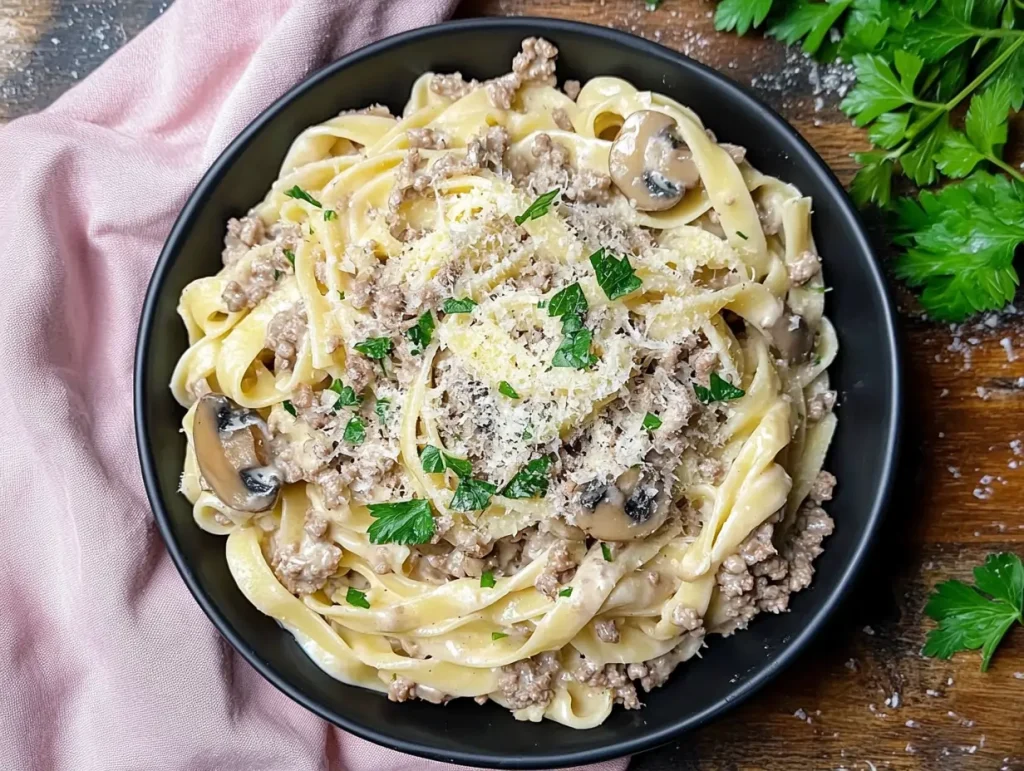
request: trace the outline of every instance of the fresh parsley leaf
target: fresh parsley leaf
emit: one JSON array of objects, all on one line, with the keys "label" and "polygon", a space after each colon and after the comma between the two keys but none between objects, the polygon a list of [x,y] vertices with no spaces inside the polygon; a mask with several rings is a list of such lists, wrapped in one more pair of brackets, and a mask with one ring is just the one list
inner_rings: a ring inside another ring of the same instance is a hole
[{"label": "fresh parsley leaf", "polygon": [[729,401],[745,396],[745,391],[731,384],[720,376],[717,372],[712,372],[709,379],[709,387],[704,387],[694,382],[694,390],[701,403],[708,404],[712,402]]},{"label": "fresh parsley leaf", "polygon": [[492,641],[496,641],[508,637],[508,634],[504,633],[496,632],[492,632],[491,637]]},{"label": "fresh parsley leaf", "polygon": [[592,334],[590,330],[583,327],[582,322],[578,316],[564,316],[563,321],[563,331],[565,335],[556,351],[552,360],[552,366],[580,369],[587,369],[598,361],[598,357],[591,352]]},{"label": "fresh parsley leaf", "polygon": [[869,137],[873,144],[886,149],[891,149],[900,143],[906,135],[910,117],[910,111],[901,111],[899,112],[888,112],[883,114],[870,125],[869,132]]},{"label": "fresh parsley leaf", "polygon": [[586,313],[589,307],[585,296],[578,282],[566,287],[554,295],[548,303],[548,316],[557,317],[569,315],[581,315]]},{"label": "fresh parsley leaf", "polygon": [[336,211],[329,209],[325,209],[323,213],[323,219],[326,221],[331,221],[336,219]]},{"label": "fresh parsley leaf", "polygon": [[305,201],[318,208],[322,208],[321,203],[297,185],[286,191],[285,190],[285,195],[291,198]]},{"label": "fresh parsley leaf", "polygon": [[616,260],[614,255],[603,247],[592,254],[589,259],[594,269],[598,283],[610,301],[615,300],[640,288],[643,282],[636,275],[626,256]]},{"label": "fresh parsley leaf", "polygon": [[496,581],[492,571],[486,571],[481,574],[480,581],[480,588],[492,588],[496,586]]},{"label": "fresh parsley leaf", "polygon": [[601,542],[601,548],[603,559],[607,562],[613,562],[613,556],[610,548],[608,544]]},{"label": "fresh parsley leaf", "polygon": [[515,390],[508,382],[503,380],[499,383],[499,387],[498,389],[501,394],[511,399],[521,399],[520,395]]},{"label": "fresh parsley leaf", "polygon": [[907,28],[902,38],[902,44],[926,61],[934,62],[944,58],[956,49],[979,35],[979,31],[968,22],[962,15],[951,12],[949,7],[956,3],[943,3],[935,11]]},{"label": "fresh parsley leaf", "polygon": [[388,416],[388,409],[391,403],[390,399],[386,397],[378,397],[374,407],[374,411],[381,423],[385,423]]},{"label": "fresh parsley leaf", "polygon": [[392,339],[385,337],[374,337],[355,344],[354,349],[372,359],[381,360],[387,357],[391,353],[393,346]]},{"label": "fresh parsley leaf", "polygon": [[947,321],[958,321],[975,312],[1000,309],[1013,298],[1020,280],[1013,266],[1014,252],[1024,241],[1024,184],[977,170],[962,182],[949,185],[935,192],[923,191],[917,202],[904,198],[896,206],[897,243],[910,248],[895,261],[895,274],[912,285],[922,287],[921,303],[932,317]]},{"label": "fresh parsley leaf", "polygon": [[286,412],[287,412],[294,417],[297,417],[297,411],[293,404],[290,400],[284,400],[282,405]]},{"label": "fresh parsley leaf", "polygon": [[416,348],[411,352],[414,354],[418,354],[429,345],[435,326],[435,322],[432,312],[428,310],[420,317],[415,325],[406,331],[406,334]]},{"label": "fresh parsley leaf", "polygon": [[736,34],[743,35],[749,30],[760,26],[764,21],[772,7],[773,0],[723,0],[717,6],[714,19],[715,29],[721,31],[735,30]]},{"label": "fresh parsley leaf", "polygon": [[352,606],[369,609],[371,606],[364,592],[356,589],[352,587],[348,587],[346,595],[346,602]]},{"label": "fresh parsley leaf", "polygon": [[370,503],[367,508],[375,520],[368,529],[369,540],[375,544],[393,543],[405,545],[415,545],[429,542],[435,533],[434,520],[429,502],[423,499],[414,499],[390,503]]},{"label": "fresh parsley leaf", "polygon": [[961,178],[967,176],[977,165],[985,160],[985,155],[978,151],[969,138],[962,132],[953,130],[945,138],[942,146],[935,156],[936,165],[939,171],[951,178]]},{"label": "fresh parsley leaf", "polygon": [[1016,623],[1024,624],[1024,567],[1020,558],[1012,553],[989,554],[984,565],[974,568],[975,587],[956,580],[947,581],[938,585],[924,609],[928,616],[939,622],[939,627],[929,633],[922,654],[948,660],[957,651],[982,649],[981,671],[986,671],[996,648],[1008,630]]},{"label": "fresh parsley leaf", "polygon": [[888,61],[880,55],[866,54],[854,56],[853,61],[857,77],[857,85],[840,104],[841,109],[853,118],[855,125],[864,126],[885,113],[916,102],[913,87],[923,63],[921,59],[913,54],[897,50],[895,62],[899,76],[892,70]]},{"label": "fresh parsley leaf", "polygon": [[339,395],[335,401],[334,408],[336,410],[341,407],[353,406],[357,405],[361,402],[361,398],[357,395],[352,387],[343,385],[342,381],[338,379],[333,379],[329,389]]},{"label": "fresh parsley leaf", "polygon": [[450,505],[453,510],[463,512],[468,512],[486,509],[490,502],[491,496],[496,492],[496,486],[485,481],[467,477],[461,478],[454,494]]},{"label": "fresh parsley leaf", "polygon": [[1008,133],[1007,122],[1011,104],[1011,85],[1003,80],[973,97],[966,115],[964,124],[966,135],[977,149],[987,157],[1001,157],[1002,147],[1006,142]]},{"label": "fresh parsley leaf", "polygon": [[519,470],[499,493],[503,497],[513,499],[542,498],[546,495],[549,485],[549,473],[551,462],[550,456],[542,456],[527,463],[523,468]]},{"label": "fresh parsley leaf", "polygon": [[422,469],[428,473],[443,473],[448,468],[461,478],[469,478],[472,474],[472,466],[470,461],[450,455],[431,445],[426,445],[420,453]]},{"label": "fresh parsley leaf", "polygon": [[817,52],[831,29],[853,2],[853,0],[827,0],[827,2],[810,2],[806,0],[797,0],[795,6],[789,8],[784,16],[767,30],[767,34],[777,38],[790,45],[803,39],[803,49],[810,54]]},{"label": "fresh parsley leaf", "polygon": [[556,188],[541,195],[531,203],[527,209],[521,214],[514,218],[517,225],[521,225],[526,221],[531,220],[535,220],[547,214],[553,201],[559,193],[561,189]]},{"label": "fresh parsley leaf", "polygon": [[283,249],[283,253],[293,267],[295,263],[295,255],[293,251],[289,249]]},{"label": "fresh parsley leaf", "polygon": [[343,435],[343,440],[351,444],[356,445],[362,444],[365,440],[366,436],[365,425],[360,417],[354,416],[347,422]]},{"label": "fresh parsley leaf", "polygon": [[[928,185],[933,183],[937,180],[936,156],[950,130],[948,115],[943,114],[941,118],[917,136],[915,149],[900,156],[900,164],[905,175],[909,177],[918,185]],[[910,131],[916,128],[912,125]]]},{"label": "fresh parsley leaf", "polygon": [[477,306],[476,302],[470,298],[457,299],[453,298],[448,298],[443,304],[442,309],[445,314],[471,313],[473,309]]},{"label": "fresh parsley leaf", "polygon": [[573,591],[573,587],[571,586],[566,588],[559,591],[558,596],[561,597],[570,597]]},{"label": "fresh parsley leaf", "polygon": [[663,421],[657,415],[647,412],[643,420],[643,427],[645,430],[652,431],[662,427]]},{"label": "fresh parsley leaf", "polygon": [[870,202],[874,202],[883,207],[887,206],[891,199],[891,189],[894,164],[887,154],[880,151],[870,151],[861,153],[854,153],[852,157],[861,165],[851,184],[851,194],[857,204],[863,206]]},{"label": "fresh parsley leaf", "polygon": [[340,300],[344,301],[346,296],[344,291],[340,290],[339,289],[338,294],[339,300]]}]

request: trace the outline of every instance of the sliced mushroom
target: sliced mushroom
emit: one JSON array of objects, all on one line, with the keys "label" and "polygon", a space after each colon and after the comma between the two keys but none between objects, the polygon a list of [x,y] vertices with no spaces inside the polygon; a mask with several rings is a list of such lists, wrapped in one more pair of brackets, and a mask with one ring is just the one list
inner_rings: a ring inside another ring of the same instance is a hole
[{"label": "sliced mushroom", "polygon": [[699,183],[700,177],[690,149],[678,134],[674,119],[663,113],[650,110],[633,112],[624,122],[610,150],[609,159],[609,173],[614,183],[633,203],[636,209],[644,211],[660,211],[670,208],[680,201],[686,191]]},{"label": "sliced mushroom", "polygon": [[793,313],[787,309],[772,326],[766,328],[772,343],[779,352],[782,358],[790,364],[796,364],[806,361],[814,347],[814,334],[810,329],[803,317]]},{"label": "sliced mushroom", "polygon": [[282,483],[280,472],[270,463],[268,455],[269,436],[265,423],[255,411],[240,407],[222,394],[208,393],[200,399],[194,415],[193,430],[193,441],[200,472],[218,498],[231,508],[239,511],[258,512],[272,508],[277,499]]},{"label": "sliced mushroom", "polygon": [[602,484],[596,480],[582,486],[578,499],[583,510],[576,518],[576,525],[592,537],[609,541],[625,541],[643,538],[655,531],[663,524],[668,515],[669,503],[667,492],[660,489],[656,479],[650,470],[637,466],[624,471],[611,485]]}]

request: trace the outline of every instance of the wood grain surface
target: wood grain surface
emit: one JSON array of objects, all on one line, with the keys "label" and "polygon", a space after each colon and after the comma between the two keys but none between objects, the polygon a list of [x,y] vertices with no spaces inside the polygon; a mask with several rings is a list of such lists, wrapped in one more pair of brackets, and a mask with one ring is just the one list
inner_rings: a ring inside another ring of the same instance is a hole
[{"label": "wood grain surface", "polygon": [[[980,673],[978,654],[964,654],[947,663],[923,658],[918,654],[931,623],[921,614],[928,592],[939,580],[964,577],[993,550],[1024,550],[1024,409],[1024,327],[1021,316],[1007,312],[955,327],[923,321],[908,293],[898,293],[905,333],[910,422],[896,498],[878,548],[857,589],[836,620],[794,667],[724,720],[689,735],[677,744],[635,758],[632,768],[644,771],[760,769],[904,769],[916,771],[1024,771],[1024,630],[1017,628],[1005,641],[988,673]],[[836,108],[848,75],[837,68],[819,66],[773,41],[714,33],[711,1],[665,0],[657,11],[646,11],[642,0],[465,0],[458,15],[528,15],[578,19],[632,32],[686,53],[750,87],[783,114],[811,143],[846,184],[855,170],[848,154],[868,146],[864,132],[854,128]],[[165,9],[170,0],[0,0],[0,122],[41,109],[88,73]],[[1012,130],[1018,164],[1024,147],[1024,130],[1019,119]]]}]

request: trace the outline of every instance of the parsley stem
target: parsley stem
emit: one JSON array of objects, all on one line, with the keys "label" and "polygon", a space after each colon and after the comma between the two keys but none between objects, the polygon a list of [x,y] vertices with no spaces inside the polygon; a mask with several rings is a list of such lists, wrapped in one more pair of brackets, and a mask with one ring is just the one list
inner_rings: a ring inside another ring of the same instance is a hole
[{"label": "parsley stem", "polygon": [[898,147],[886,154],[886,159],[896,160],[912,146],[916,137],[924,133],[927,128],[944,114],[949,113],[1002,66],[1024,43],[1024,35],[1016,39],[973,80],[956,95],[943,105],[939,105],[918,124],[918,130],[915,135]]},{"label": "parsley stem", "polygon": [[994,155],[987,155],[986,159],[993,164],[997,166],[1020,182],[1024,184],[1024,174],[1006,162]]}]

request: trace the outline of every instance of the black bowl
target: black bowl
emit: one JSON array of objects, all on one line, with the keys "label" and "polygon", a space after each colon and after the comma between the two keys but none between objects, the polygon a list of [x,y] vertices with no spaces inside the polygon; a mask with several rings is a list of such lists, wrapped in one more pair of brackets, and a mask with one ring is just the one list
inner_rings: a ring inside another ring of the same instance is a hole
[{"label": "black bowl", "polygon": [[[146,488],[167,548],[193,595],[219,630],[263,676],[299,703],[338,726],[379,744],[438,760],[505,768],[545,768],[592,762],[650,749],[714,718],[753,693],[789,664],[834,611],[863,561],[889,496],[900,426],[901,375],[892,306],[863,227],[839,183],[807,143],[775,113],[721,75],[673,51],[625,33],[573,22],[521,18],[468,20],[422,29],[392,37],[353,53],[308,78],[271,106],[226,149],[197,187],[174,226],[157,263],[144,306],[136,353],[135,408],[137,438]],[[176,492],[186,444],[179,429],[182,412],[167,389],[175,362],[186,347],[186,333],[175,311],[180,292],[189,281],[216,272],[226,219],[243,213],[269,189],[290,143],[301,130],[347,109],[382,101],[398,113],[415,78],[426,70],[455,71],[480,79],[504,73],[522,38],[541,34],[560,47],[558,75],[562,79],[617,75],[644,89],[660,91],[695,109],[720,139],[745,146],[755,167],[796,185],[814,200],[814,229],[829,285],[828,312],[838,331],[841,352],[832,370],[841,403],[839,426],[827,465],[841,480],[830,510],[837,523],[810,589],[794,596],[790,614],[758,617],[747,631],[727,639],[713,638],[702,659],[683,665],[665,686],[645,697],[645,709],[628,712],[618,708],[602,726],[581,732],[553,723],[519,723],[500,707],[459,700],[443,707],[422,703],[391,704],[381,695],[336,682],[316,667],[287,633],[250,605],[237,588],[225,564],[223,538],[204,533],[193,522],[190,504]]]}]

